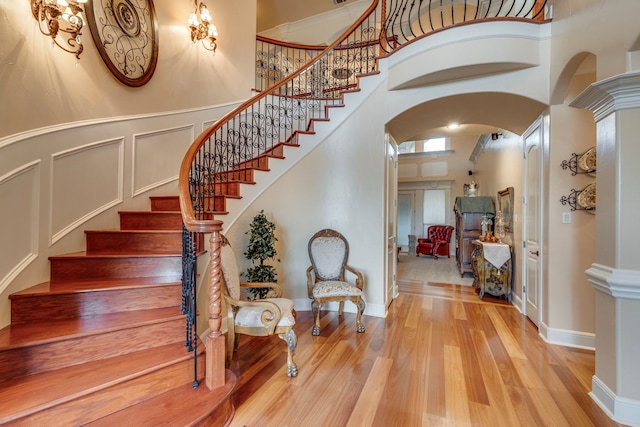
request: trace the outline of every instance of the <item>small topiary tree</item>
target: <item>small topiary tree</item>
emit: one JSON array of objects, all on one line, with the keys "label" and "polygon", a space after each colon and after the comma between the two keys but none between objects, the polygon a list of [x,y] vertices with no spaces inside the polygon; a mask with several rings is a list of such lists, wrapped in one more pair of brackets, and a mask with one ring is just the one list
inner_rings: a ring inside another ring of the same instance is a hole
[{"label": "small topiary tree", "polygon": [[[248,268],[243,274],[247,282],[277,282],[277,273],[274,266],[265,264],[265,260],[274,259],[279,262],[279,259],[275,259],[277,253],[275,247],[277,240],[275,236],[275,231],[276,227],[274,223],[268,220],[262,209],[253,219],[250,225],[250,230],[245,233],[250,236],[249,245],[247,249],[244,253],[245,257],[253,263],[253,267]],[[260,299],[265,298],[269,290],[268,288],[246,288],[251,295],[250,299]]]}]

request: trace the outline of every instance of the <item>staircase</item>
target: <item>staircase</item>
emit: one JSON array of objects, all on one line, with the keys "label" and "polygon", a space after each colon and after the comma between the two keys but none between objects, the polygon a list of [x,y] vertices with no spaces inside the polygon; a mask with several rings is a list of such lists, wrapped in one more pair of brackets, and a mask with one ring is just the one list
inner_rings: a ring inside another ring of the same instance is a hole
[{"label": "staircase", "polygon": [[[151,197],[151,212],[120,212],[120,230],[86,230],[86,252],[51,257],[50,281],[11,295],[11,325],[0,331],[0,425],[134,425],[138,426],[175,425],[222,425],[232,417],[231,393],[236,377],[229,377],[225,386],[212,392],[203,385],[194,390],[194,354],[185,348],[185,319],[181,312],[182,220],[177,197]],[[204,378],[204,346],[199,344],[197,376],[200,381]]]}]

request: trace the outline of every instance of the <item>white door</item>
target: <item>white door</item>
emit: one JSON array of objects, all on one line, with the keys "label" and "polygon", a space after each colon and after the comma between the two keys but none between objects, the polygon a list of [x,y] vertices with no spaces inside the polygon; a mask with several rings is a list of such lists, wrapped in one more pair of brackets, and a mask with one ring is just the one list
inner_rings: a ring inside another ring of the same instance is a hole
[{"label": "white door", "polygon": [[524,134],[524,188],[523,211],[524,215],[523,228],[524,245],[523,250],[523,310],[527,317],[538,327],[541,319],[542,301],[542,287],[541,276],[542,267],[541,246],[542,194],[542,170],[543,166],[542,149],[542,143],[544,135],[543,121],[540,117]]},{"label": "white door", "polygon": [[386,138],[387,152],[386,197],[387,213],[387,224],[386,237],[387,241],[386,254],[386,273],[387,280],[385,280],[385,306],[389,306],[397,292],[396,278],[397,242],[397,234],[396,236],[397,223],[397,147],[395,143],[389,139],[388,134]]}]

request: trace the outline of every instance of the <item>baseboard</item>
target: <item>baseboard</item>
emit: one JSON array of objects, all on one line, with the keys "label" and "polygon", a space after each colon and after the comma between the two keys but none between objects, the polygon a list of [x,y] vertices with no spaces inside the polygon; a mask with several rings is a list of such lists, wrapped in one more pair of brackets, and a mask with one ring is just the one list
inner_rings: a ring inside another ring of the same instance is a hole
[{"label": "baseboard", "polygon": [[591,350],[595,350],[595,334],[561,329],[549,328],[547,329],[546,338],[547,342],[554,344]]},{"label": "baseboard", "polygon": [[634,427],[640,427],[640,401],[619,397],[601,381],[595,374],[592,378],[592,391],[588,394],[609,417],[618,423]]},{"label": "baseboard", "polygon": [[[385,318],[387,313],[385,306],[381,304],[373,304],[367,303],[365,308],[364,315],[369,316]],[[295,311],[311,311],[311,299],[293,299]],[[339,311],[339,304],[331,302],[322,307],[323,310],[332,311]],[[344,304],[344,312],[351,313],[356,313],[356,305],[348,302]]]}]

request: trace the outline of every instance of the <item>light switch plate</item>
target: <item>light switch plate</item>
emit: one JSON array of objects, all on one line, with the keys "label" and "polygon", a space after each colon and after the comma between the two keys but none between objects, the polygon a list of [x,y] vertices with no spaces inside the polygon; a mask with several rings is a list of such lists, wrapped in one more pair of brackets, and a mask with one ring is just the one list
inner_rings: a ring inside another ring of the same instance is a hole
[{"label": "light switch plate", "polygon": [[562,223],[567,224],[571,223],[571,213],[569,212],[563,212],[562,215]]}]

